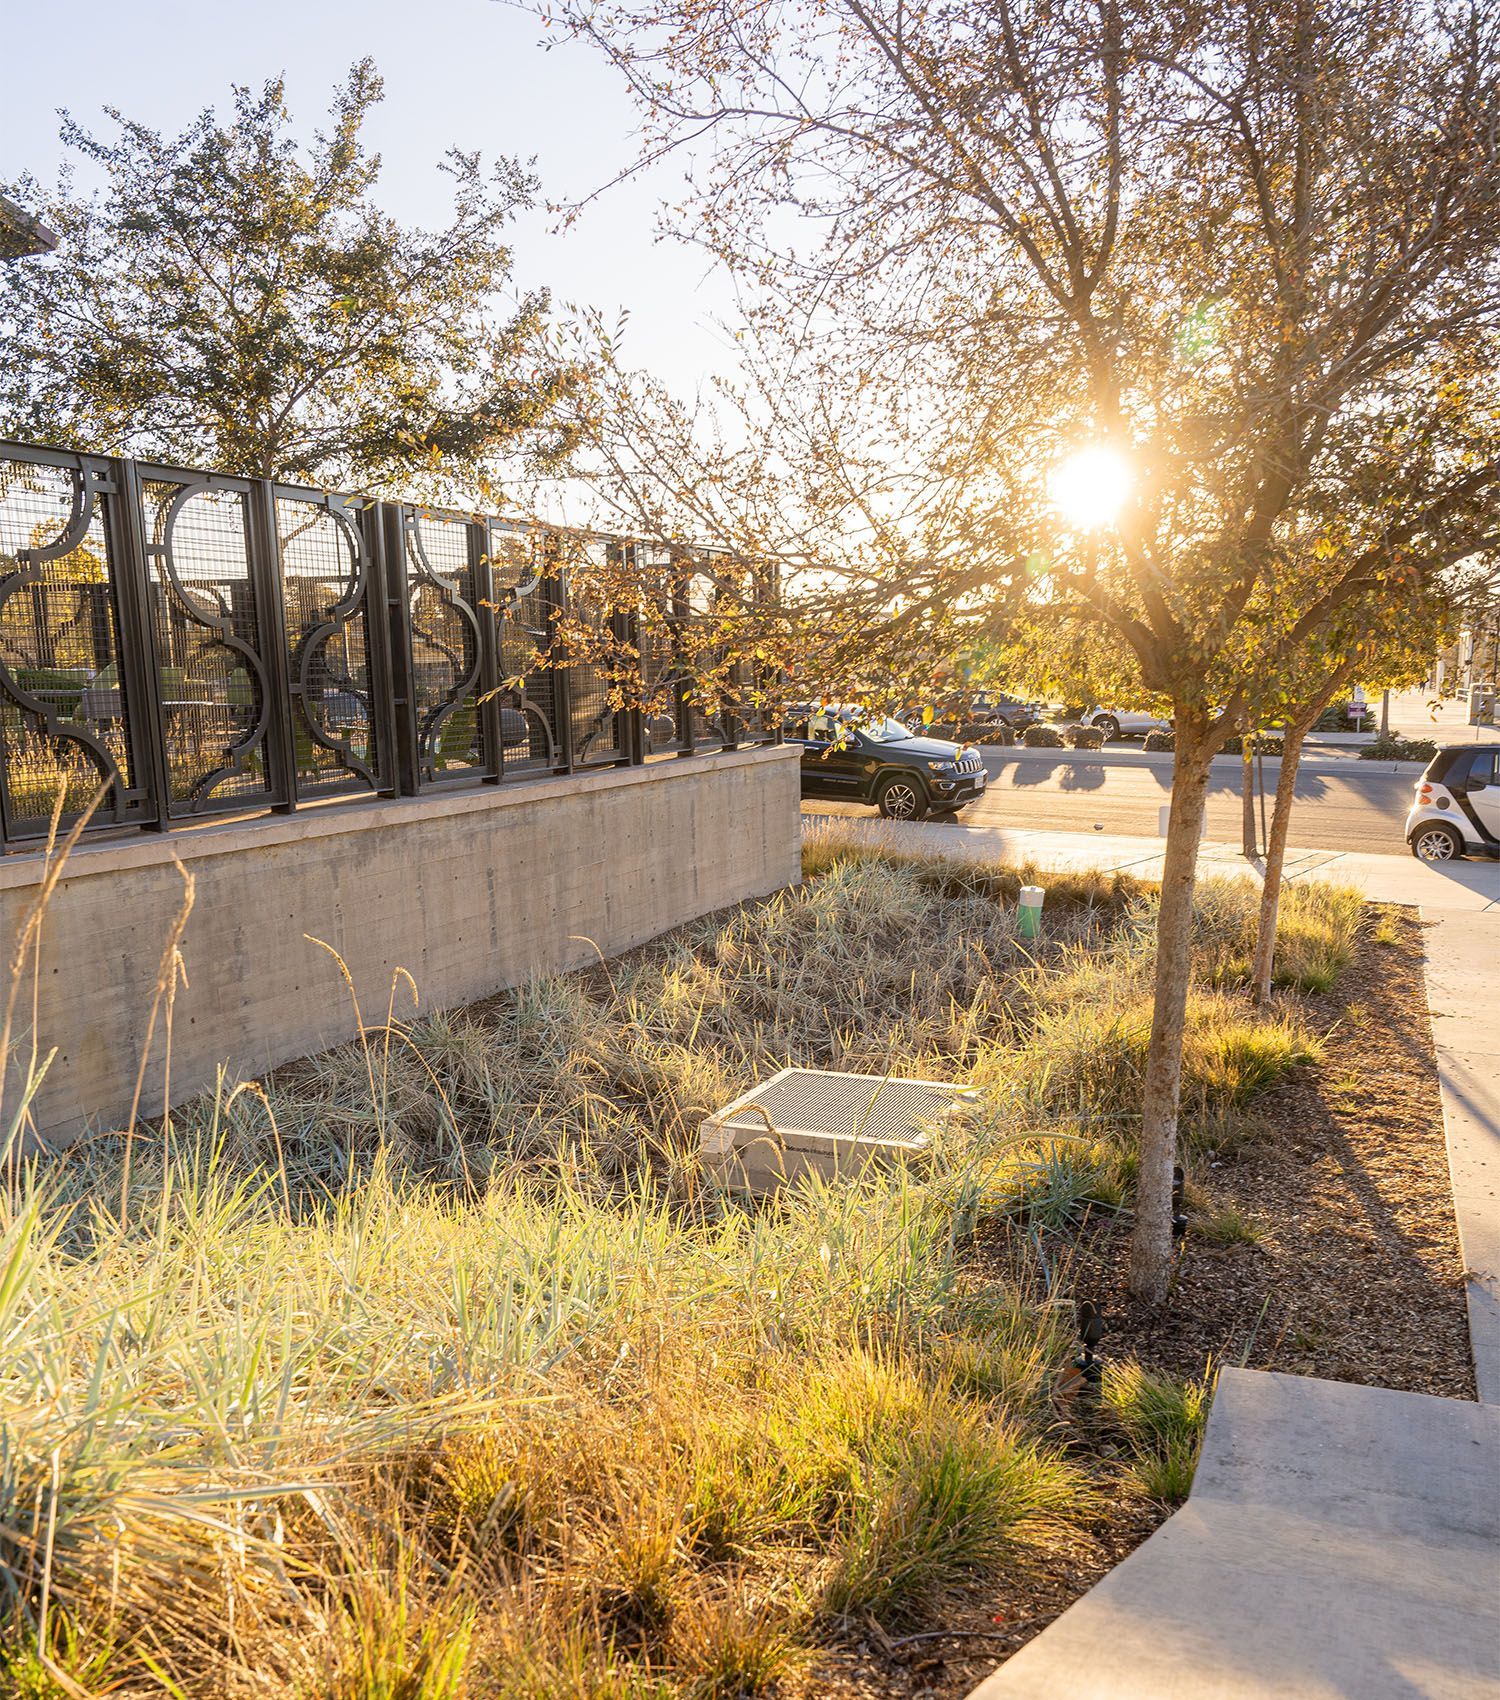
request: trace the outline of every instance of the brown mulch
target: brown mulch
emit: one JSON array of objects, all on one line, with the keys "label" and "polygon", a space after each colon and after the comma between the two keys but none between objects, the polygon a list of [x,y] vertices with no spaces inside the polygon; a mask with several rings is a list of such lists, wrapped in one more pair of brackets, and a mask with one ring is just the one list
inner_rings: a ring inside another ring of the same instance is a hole
[{"label": "brown mulch", "polygon": [[[1373,909],[1359,952],[1330,994],[1300,1000],[1314,1027],[1327,1036],[1325,1061],[1286,1078],[1254,1104],[1260,1135],[1193,1172],[1196,1195],[1210,1208],[1233,1204],[1254,1221],[1259,1239],[1216,1248],[1189,1232],[1180,1250],[1172,1291],[1162,1307],[1138,1305],[1123,1288],[1128,1227],[1114,1219],[1090,1225],[1057,1249],[1071,1265],[1072,1290],[1102,1298],[1110,1324],[1103,1351],[1188,1379],[1231,1364],[1470,1399],[1475,1396],[1464,1290],[1423,976],[1421,926],[1413,910]],[[957,1635],[892,1642],[874,1626],[855,1645],[819,1656],[803,1692],[845,1699],[957,1700],[1089,1588],[1162,1522],[1166,1511],[1117,1497],[1096,1524],[970,1594],[950,1600],[938,1620]],[[1006,1271],[1012,1249],[1001,1238],[978,1248],[978,1270]],[[1376,923],[1383,919],[1392,942],[1376,942]]]},{"label": "brown mulch", "polygon": [[1476,1398],[1467,1322],[1463,1263],[1458,1243],[1423,973],[1421,927],[1413,912],[1391,907],[1382,911],[1396,942],[1377,944],[1370,926],[1358,954],[1329,996],[1301,1000],[1315,1028],[1326,1034],[1326,1059],[1319,1067],[1295,1071],[1253,1105],[1267,1132],[1195,1177],[1212,1205],[1235,1204],[1264,1232],[1259,1244],[1215,1248],[1196,1243],[1190,1227],[1168,1302],[1156,1309],[1131,1302],[1123,1287],[1123,1228],[1106,1229],[1084,1248],[1075,1278],[1079,1291],[1097,1285],[1112,1321],[1106,1348],[1182,1377],[1202,1375],[1207,1363],[1232,1364],[1452,1397]]}]

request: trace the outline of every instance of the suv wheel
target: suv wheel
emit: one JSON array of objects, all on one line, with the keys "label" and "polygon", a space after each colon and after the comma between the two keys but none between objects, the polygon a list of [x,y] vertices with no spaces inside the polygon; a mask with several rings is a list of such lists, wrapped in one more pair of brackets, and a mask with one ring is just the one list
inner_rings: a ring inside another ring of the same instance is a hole
[{"label": "suv wheel", "polygon": [[1091,723],[1095,728],[1101,732],[1105,741],[1111,741],[1119,738],[1121,734],[1120,722],[1112,715],[1104,714],[1096,717]]},{"label": "suv wheel", "polygon": [[1413,855],[1426,862],[1440,862],[1461,858],[1465,852],[1462,837],[1454,828],[1440,822],[1431,822],[1421,826],[1412,833],[1410,843]]},{"label": "suv wheel", "polygon": [[877,789],[876,802],[881,814],[887,818],[899,820],[916,820],[926,811],[925,792],[919,780],[899,773],[886,778]]}]

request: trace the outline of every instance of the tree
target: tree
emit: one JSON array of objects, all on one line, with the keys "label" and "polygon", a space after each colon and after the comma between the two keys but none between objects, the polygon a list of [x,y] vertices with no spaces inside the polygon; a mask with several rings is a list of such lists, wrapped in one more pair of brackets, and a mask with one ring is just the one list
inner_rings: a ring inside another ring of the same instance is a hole
[{"label": "tree", "polygon": [[450,150],[442,164],[453,198],[452,220],[438,232],[402,228],[373,202],[381,161],[364,150],[360,131],[381,94],[381,79],[366,59],[335,92],[329,129],[304,149],[293,137],[279,79],[256,93],[237,87],[230,122],[207,110],[179,136],[166,138],[110,108],[117,134],[100,140],[65,115],[64,141],[104,176],[103,190],[79,200],[68,171],[50,195],[28,177],[13,190],[59,234],[56,256],[0,270],[0,434],[108,453],[128,452],[248,475],[373,489],[426,471],[470,487],[509,454],[555,463],[574,438],[558,409],[578,388],[578,372],[548,353],[543,292],[501,309],[512,261],[500,231],[536,186],[522,166],[503,160],[487,173],[477,157]]},{"label": "tree", "polygon": [[1334,628],[1304,653],[1292,656],[1283,684],[1263,706],[1273,707],[1283,720],[1283,744],[1263,870],[1263,885],[1250,976],[1254,1000],[1263,1005],[1271,999],[1283,869],[1301,754],[1306,737],[1329,702],[1356,680],[1379,687],[1413,685],[1424,677],[1451,621],[1451,602],[1441,589],[1414,581],[1406,597],[1390,596],[1373,605],[1349,604]]},{"label": "tree", "polygon": [[[1149,0],[659,0],[556,0],[551,15],[607,53],[646,108],[646,156],[690,139],[703,168],[687,229],[740,278],[763,385],[745,414],[791,466],[782,484],[798,506],[767,545],[808,556],[814,584],[847,575],[848,598],[825,592],[821,632],[842,631],[868,652],[922,625],[957,629],[1074,614],[1113,632],[1134,656],[1142,686],[1170,702],[1178,731],[1159,920],[1130,1286],[1145,1298],[1163,1296],[1170,1273],[1170,1207],[1197,851],[1211,758],[1243,716],[1256,684],[1390,582],[1430,579],[1468,552],[1494,548],[1500,433],[1494,397],[1500,322],[1500,14],[1478,0],[1242,0],[1164,8]],[[1048,472],[1083,446],[1104,451],[1133,481],[1112,525],[1060,515]],[[686,468],[672,468],[674,489],[701,488]]]}]

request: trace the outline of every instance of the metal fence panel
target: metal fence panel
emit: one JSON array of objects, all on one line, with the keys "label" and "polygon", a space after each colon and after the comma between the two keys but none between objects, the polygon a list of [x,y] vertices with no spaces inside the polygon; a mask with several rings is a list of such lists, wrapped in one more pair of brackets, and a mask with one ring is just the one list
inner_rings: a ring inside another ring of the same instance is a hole
[{"label": "metal fence panel", "polygon": [[[694,643],[714,617],[725,574],[710,555],[550,529],[534,523],[445,512],[182,468],[0,442],[0,846],[26,846],[45,836],[58,797],[64,831],[102,790],[89,828],[164,827],[189,818],[294,808],[303,802],[527,779],[775,738],[748,670],[730,687],[722,714],[707,722],[694,706]],[[572,592],[573,575],[586,564],[642,587],[635,606],[613,613]],[[642,600],[665,595],[665,617]]]},{"label": "metal fence panel", "polygon": [[474,525],[469,517],[404,507],[401,520],[405,628],[409,647],[410,685],[417,784],[423,785],[463,783],[498,775],[500,753],[491,747],[481,701],[487,690],[481,581],[482,565],[472,546]]},{"label": "metal fence panel", "polygon": [[60,795],[62,829],[69,827],[102,784],[108,786],[95,818],[107,824],[152,824],[157,816],[141,771],[148,765],[136,713],[139,685],[124,663],[130,647],[122,641],[131,611],[121,598],[121,561],[126,552],[120,487],[109,463],[92,457],[9,448],[0,446],[0,824],[6,840],[43,835]]},{"label": "metal fence panel", "polygon": [[294,789],[297,799],[385,789],[382,714],[376,700],[373,657],[371,548],[358,510],[344,497],[280,486],[273,493],[289,670],[295,768]]},{"label": "metal fence panel", "polygon": [[286,770],[270,757],[274,691],[266,655],[264,574],[256,572],[255,508],[257,493],[254,483],[144,465],[139,471],[146,568],[147,611],[166,766],[168,815],[188,817],[288,802]]},{"label": "metal fence panel", "polygon": [[614,671],[620,666],[626,638],[623,623],[569,588],[574,570],[586,567],[603,568],[605,552],[617,547],[603,540],[569,539],[563,556],[563,581],[569,614],[580,630],[587,633],[591,650],[571,659],[563,670],[567,688],[573,764],[578,767],[607,766],[628,759],[630,734],[624,696]]},{"label": "metal fence panel", "polygon": [[556,623],[562,612],[561,587],[554,573],[546,535],[538,528],[494,520],[488,527],[488,553],[496,654],[499,718],[503,749],[502,775],[506,778],[529,778],[565,770],[565,714],[561,679],[545,662],[555,651]]}]

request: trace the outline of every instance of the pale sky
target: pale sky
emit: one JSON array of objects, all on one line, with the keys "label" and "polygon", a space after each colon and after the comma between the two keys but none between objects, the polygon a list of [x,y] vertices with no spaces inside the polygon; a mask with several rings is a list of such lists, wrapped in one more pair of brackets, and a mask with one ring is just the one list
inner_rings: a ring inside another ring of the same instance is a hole
[{"label": "pale sky", "polygon": [[[264,0],[234,8],[189,0],[80,1],[67,7],[7,7],[5,97],[0,103],[0,179],[29,170],[49,182],[66,152],[58,140],[57,108],[66,107],[87,128],[108,131],[100,109],[107,103],[153,128],[175,133],[208,104],[227,110],[232,83],[258,84],[284,71],[296,134],[310,134],[323,118],[332,86],[358,57],[372,55],[385,80],[386,97],[367,125],[366,138],[384,159],[378,200],[403,222],[435,224],[443,217],[445,180],[435,168],[447,146],[535,159],[543,196],[566,201],[604,185],[633,155],[634,110],[619,80],[593,51],[571,42],[544,49],[538,20],[491,0],[302,0]],[[678,391],[687,394],[710,372],[733,369],[733,343],[711,321],[732,316],[732,294],[701,252],[654,238],[658,203],[675,199],[682,183],[677,168],[665,165],[648,179],[612,190],[563,235],[541,210],[513,226],[516,282],[550,286],[556,300],[632,312],[625,352],[631,364],[652,368]]]}]

